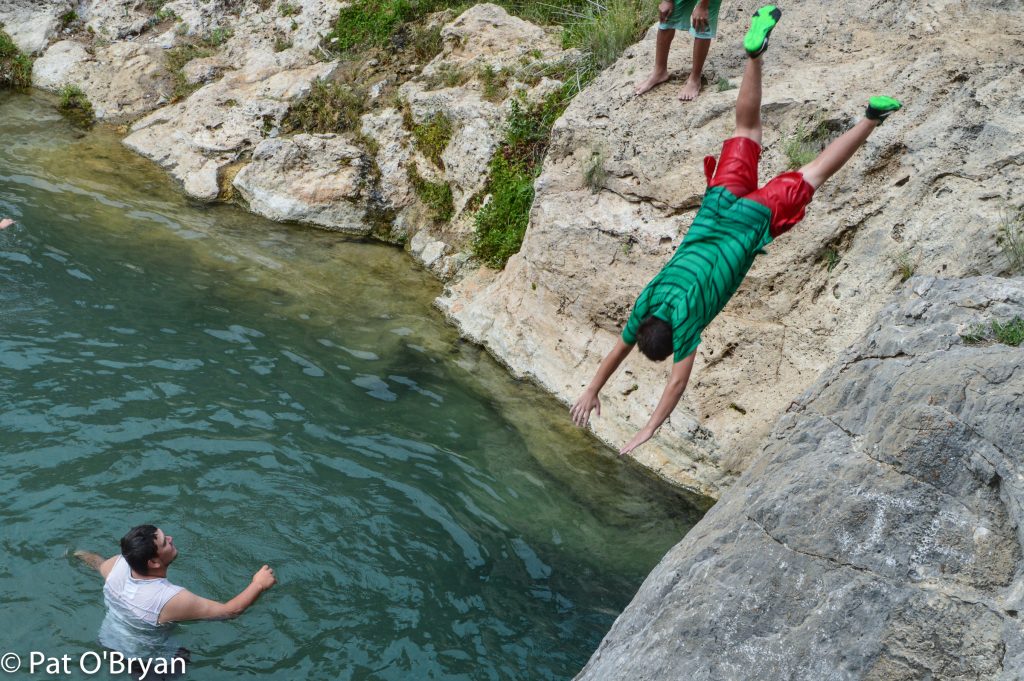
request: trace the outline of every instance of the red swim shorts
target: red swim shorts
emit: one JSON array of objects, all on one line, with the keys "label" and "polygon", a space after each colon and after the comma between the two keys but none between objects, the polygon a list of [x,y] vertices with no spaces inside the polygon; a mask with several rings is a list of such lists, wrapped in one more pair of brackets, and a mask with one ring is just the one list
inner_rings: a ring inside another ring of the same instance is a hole
[{"label": "red swim shorts", "polygon": [[806,207],[813,198],[814,188],[806,182],[800,172],[786,172],[776,177],[759,189],[757,185],[758,179],[758,163],[762,147],[751,139],[744,137],[733,137],[724,142],[721,154],[716,166],[715,158],[710,156],[704,158],[705,173],[709,187],[723,186],[736,197],[754,201],[768,207],[771,212],[770,234],[774,238],[787,231],[804,217]]}]

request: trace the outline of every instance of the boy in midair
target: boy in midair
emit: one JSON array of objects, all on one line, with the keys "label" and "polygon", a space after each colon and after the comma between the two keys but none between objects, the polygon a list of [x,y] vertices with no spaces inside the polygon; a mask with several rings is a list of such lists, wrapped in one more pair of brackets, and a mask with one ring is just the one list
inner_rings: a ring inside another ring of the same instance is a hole
[{"label": "boy in midair", "polygon": [[871,97],[863,119],[828,145],[817,158],[796,171],[783,173],[758,189],[758,162],[761,151],[762,128],[760,120],[762,56],[782,11],[770,4],[757,10],[743,42],[748,58],[736,105],[736,125],[733,137],[725,141],[717,164],[712,156],[704,159],[708,188],[694,221],[672,258],[641,292],[619,340],[601,363],[594,378],[570,410],[574,423],[585,427],[593,410],[600,414],[599,392],[635,345],[652,361],[660,361],[672,354],[674,361],[669,381],[651,417],[642,429],[619,450],[624,455],[650,439],[675,408],[687,385],[702,332],[734,294],[756,256],[766,246],[800,221],[816,190],[851,158],[878,125],[903,105],[891,97]]},{"label": "boy in midair", "polygon": [[710,49],[710,45],[716,34],[718,17],[721,0],[662,0],[659,5],[659,23],[656,44],[654,69],[650,77],[636,87],[635,94],[642,95],[669,79],[668,64],[668,54],[677,30],[688,31],[693,37],[693,61],[690,74],[679,95],[679,100],[688,101],[695,99],[700,91],[703,68]]}]

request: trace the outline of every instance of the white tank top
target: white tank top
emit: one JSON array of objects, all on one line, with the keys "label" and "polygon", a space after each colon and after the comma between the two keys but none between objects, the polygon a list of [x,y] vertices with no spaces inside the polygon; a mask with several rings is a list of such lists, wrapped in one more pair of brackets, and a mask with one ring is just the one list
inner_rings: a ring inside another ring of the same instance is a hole
[{"label": "white tank top", "polygon": [[134,657],[164,655],[171,624],[158,624],[159,614],[168,601],[182,591],[183,587],[172,584],[166,578],[138,579],[132,577],[130,568],[123,556],[119,556],[104,584],[104,598],[107,612],[99,633],[100,643],[106,647]]}]

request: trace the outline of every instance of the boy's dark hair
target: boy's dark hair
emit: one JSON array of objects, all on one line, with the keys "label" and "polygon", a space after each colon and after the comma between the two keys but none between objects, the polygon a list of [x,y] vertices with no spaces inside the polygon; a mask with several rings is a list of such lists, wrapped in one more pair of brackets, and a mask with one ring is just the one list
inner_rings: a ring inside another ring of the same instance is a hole
[{"label": "boy's dark hair", "polygon": [[641,322],[636,335],[637,346],[644,355],[653,361],[662,361],[674,352],[672,327],[668,322],[653,316],[649,316]]},{"label": "boy's dark hair", "polygon": [[148,561],[157,555],[156,538],[157,527],[151,525],[140,525],[131,529],[120,541],[121,552],[129,566],[136,572],[142,575],[148,575]]}]

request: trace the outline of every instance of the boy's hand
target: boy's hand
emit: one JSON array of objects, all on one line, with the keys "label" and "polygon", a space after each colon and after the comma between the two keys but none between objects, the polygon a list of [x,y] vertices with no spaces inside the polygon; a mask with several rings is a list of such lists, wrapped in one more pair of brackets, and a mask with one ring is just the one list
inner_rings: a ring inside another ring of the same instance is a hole
[{"label": "boy's hand", "polygon": [[673,0],[662,0],[659,5],[659,21],[662,23],[667,22],[674,9],[674,4]]},{"label": "boy's hand", "polygon": [[0,229],[4,229],[14,224],[13,220],[8,218],[0,219]]},{"label": "boy's hand", "polygon": [[595,409],[598,417],[601,412],[600,400],[597,394],[592,394],[587,390],[576,402],[573,406],[570,411],[572,418],[574,424],[581,427],[586,426],[589,420],[590,412]]},{"label": "boy's hand", "polygon": [[266,591],[275,585],[277,581],[273,571],[268,565],[263,565],[259,571],[253,576],[252,582],[258,585],[262,591]]},{"label": "boy's hand", "polygon": [[694,30],[698,32],[707,32],[709,29],[709,5],[705,2],[698,2],[694,8],[690,19],[690,23]]},{"label": "boy's hand", "polygon": [[649,431],[645,428],[637,433],[632,440],[622,447],[619,451],[619,455],[624,455],[629,453],[650,439],[653,435],[653,431]]}]

